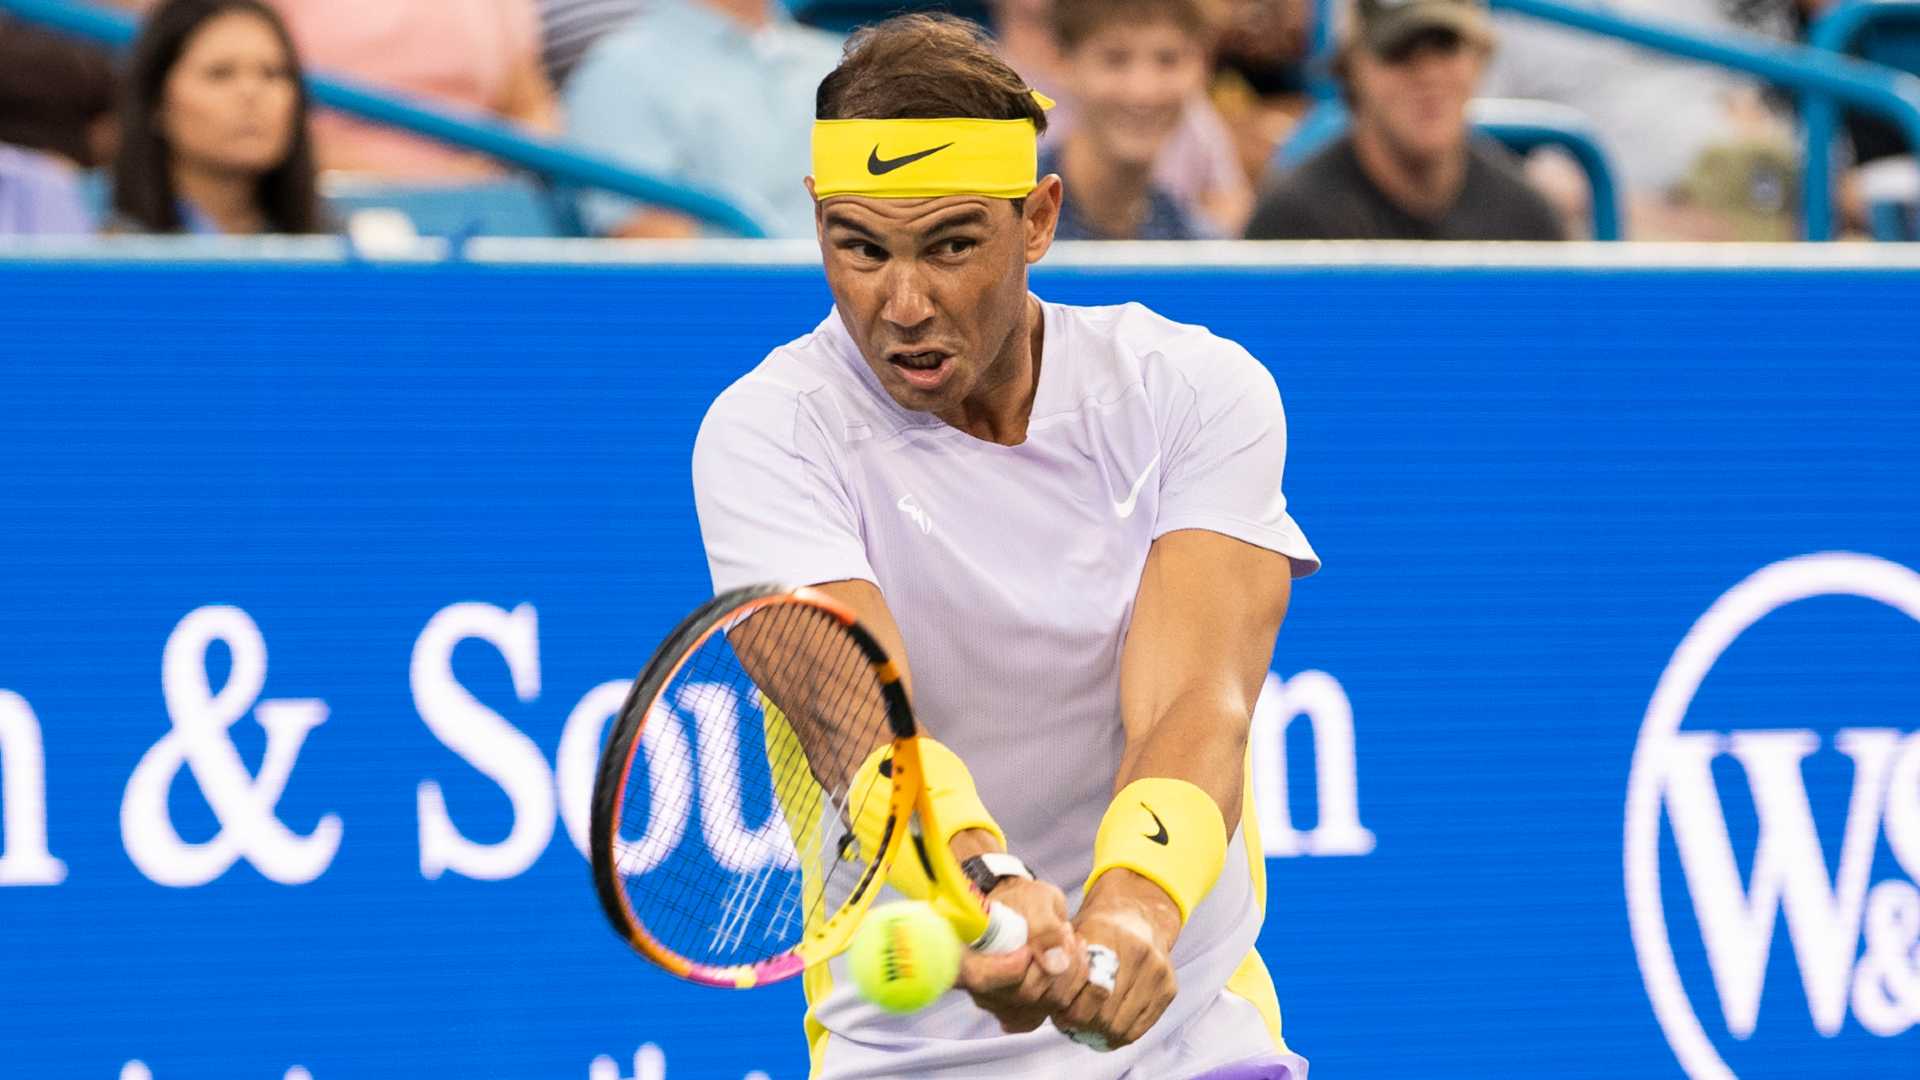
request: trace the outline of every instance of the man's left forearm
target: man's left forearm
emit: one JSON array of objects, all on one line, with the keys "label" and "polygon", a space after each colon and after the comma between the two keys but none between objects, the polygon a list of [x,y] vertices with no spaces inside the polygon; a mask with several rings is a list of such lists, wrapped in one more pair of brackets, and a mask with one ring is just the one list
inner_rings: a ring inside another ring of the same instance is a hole
[{"label": "man's left forearm", "polygon": [[1248,731],[1290,597],[1291,564],[1287,556],[1206,530],[1175,530],[1155,541],[1144,570],[1121,660],[1121,714],[1127,744],[1116,773],[1113,800],[1096,835],[1093,870],[1084,904],[1123,918],[1143,917],[1154,924],[1154,937],[1165,947],[1212,889],[1226,862],[1243,803]]},{"label": "man's left forearm", "polygon": [[[1113,788],[1116,795],[1136,780],[1155,776],[1190,783],[1205,793],[1217,805],[1228,838],[1238,826],[1244,782],[1246,740],[1251,712],[1211,696],[1194,695],[1173,701],[1168,711],[1124,757]],[[1128,868],[1117,867],[1099,875],[1082,904],[1088,907],[1124,905],[1138,910],[1146,920],[1159,947],[1170,949],[1184,924],[1180,906],[1160,883]]]},{"label": "man's left forearm", "polygon": [[1206,792],[1218,805],[1229,836],[1238,825],[1243,795],[1246,747],[1253,703],[1223,700],[1224,695],[1194,693],[1172,700],[1165,713],[1137,743],[1126,748],[1114,785],[1115,794],[1135,780],[1147,777],[1166,777],[1190,782]]}]

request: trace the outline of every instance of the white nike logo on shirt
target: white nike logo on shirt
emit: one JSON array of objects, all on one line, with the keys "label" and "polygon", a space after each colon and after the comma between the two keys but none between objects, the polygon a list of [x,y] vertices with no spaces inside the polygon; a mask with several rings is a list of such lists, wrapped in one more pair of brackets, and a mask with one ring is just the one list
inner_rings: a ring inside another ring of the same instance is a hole
[{"label": "white nike logo on shirt", "polygon": [[1125,500],[1113,500],[1113,507],[1117,517],[1123,520],[1130,518],[1134,511],[1138,497],[1147,480],[1157,466],[1161,455],[1157,453],[1141,473],[1132,486]]}]

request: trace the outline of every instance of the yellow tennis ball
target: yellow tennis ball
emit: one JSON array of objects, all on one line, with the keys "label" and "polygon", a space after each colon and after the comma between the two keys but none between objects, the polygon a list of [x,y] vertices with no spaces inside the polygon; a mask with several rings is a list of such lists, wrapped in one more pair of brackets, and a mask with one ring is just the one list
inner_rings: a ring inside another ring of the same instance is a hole
[{"label": "yellow tennis ball", "polygon": [[858,989],[867,1000],[893,1013],[910,1013],[926,1006],[955,984],[962,957],[962,945],[953,929],[924,901],[907,900],[878,905],[868,913],[853,938],[848,951],[849,964]]}]

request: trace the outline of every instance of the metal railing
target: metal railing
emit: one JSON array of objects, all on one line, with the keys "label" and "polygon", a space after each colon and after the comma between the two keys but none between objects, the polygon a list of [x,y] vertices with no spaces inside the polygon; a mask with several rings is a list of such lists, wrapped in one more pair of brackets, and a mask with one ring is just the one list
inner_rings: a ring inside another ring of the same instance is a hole
[{"label": "metal railing", "polygon": [[[718,195],[642,173],[560,141],[532,137],[504,123],[462,117],[347,79],[310,73],[307,80],[311,99],[317,104],[483,154],[567,186],[601,189],[640,201],[668,207],[743,237],[765,237],[765,229],[754,218]],[[131,41],[137,32],[138,21],[126,14],[68,0],[0,0],[0,10],[48,28],[118,47]]]},{"label": "metal railing", "polygon": [[1481,130],[1521,155],[1537,147],[1551,145],[1566,151],[1582,169],[1590,189],[1592,231],[1594,240],[1613,241],[1624,239],[1622,197],[1613,169],[1601,147],[1598,135],[1578,110],[1551,102],[1510,99],[1479,99],[1473,103],[1471,118]]},{"label": "metal railing", "polygon": [[[1819,93],[1802,94],[1802,121],[1806,142],[1804,223],[1808,239],[1827,240],[1833,236],[1833,172],[1832,144],[1839,125],[1839,106],[1831,96]],[[1893,20],[1920,23],[1920,3],[1907,0],[1844,0],[1824,13],[1809,29],[1808,42],[1813,47],[1838,54],[1851,54],[1861,35],[1877,23]],[[1920,146],[1909,132],[1909,152],[1920,152]],[[1880,227],[1873,228],[1875,237],[1886,236]]]}]

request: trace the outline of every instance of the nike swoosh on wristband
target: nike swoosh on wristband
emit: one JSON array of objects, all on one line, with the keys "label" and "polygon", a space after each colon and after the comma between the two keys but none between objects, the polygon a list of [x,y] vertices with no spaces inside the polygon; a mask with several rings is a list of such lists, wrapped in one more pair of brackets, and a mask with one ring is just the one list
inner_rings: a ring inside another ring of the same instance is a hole
[{"label": "nike swoosh on wristband", "polygon": [[1164,825],[1155,813],[1148,807],[1142,804],[1142,808],[1146,810],[1153,819],[1159,831],[1146,837],[1152,842],[1164,846],[1168,844],[1170,837]]},{"label": "nike swoosh on wristband", "polygon": [[1135,509],[1137,499],[1147,480],[1157,466],[1161,456],[1157,453],[1138,477],[1124,500],[1113,500],[1113,508],[1116,516],[1123,520],[1131,517]]},{"label": "nike swoosh on wristband", "polygon": [[946,144],[893,159],[883,159],[879,156],[877,143],[870,153],[867,168],[870,174],[876,176],[884,175],[904,166],[919,161],[954,145],[950,142]]}]

